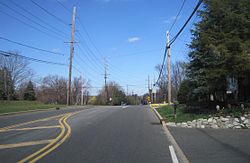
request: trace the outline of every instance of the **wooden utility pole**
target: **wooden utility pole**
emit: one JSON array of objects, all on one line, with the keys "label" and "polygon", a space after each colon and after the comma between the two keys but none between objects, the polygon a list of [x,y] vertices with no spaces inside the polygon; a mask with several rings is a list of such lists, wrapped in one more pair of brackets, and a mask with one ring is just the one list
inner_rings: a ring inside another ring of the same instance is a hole
[{"label": "wooden utility pole", "polygon": [[169,35],[169,31],[167,31],[167,45],[168,51],[167,56],[168,54],[168,104],[171,104],[171,75],[170,66],[171,68],[170,61],[170,45],[169,40],[170,42]]},{"label": "wooden utility pole", "polygon": [[84,89],[83,82],[83,76],[81,74],[81,105],[83,105],[83,93]]},{"label": "wooden utility pole", "polygon": [[109,97],[107,85],[107,79],[109,74],[107,74],[107,64],[105,59],[104,61],[104,67],[105,65],[104,69],[105,73],[104,71],[104,75],[105,89],[106,95],[107,105],[109,102]]},{"label": "wooden utility pole", "polygon": [[[148,74],[148,78],[147,82],[148,80],[148,85],[149,97],[149,99],[150,97],[149,102],[152,102],[152,88],[150,88],[150,78]],[[151,83],[151,85],[152,85],[152,84]]]},{"label": "wooden utility pole", "polygon": [[128,95],[128,84],[126,85],[127,87],[127,97]]},{"label": "wooden utility pole", "polygon": [[74,50],[74,41],[75,25],[75,21],[76,11],[76,7],[73,8],[72,24],[72,36],[70,44],[70,56],[69,71],[68,87],[67,98],[67,105],[70,105],[71,93],[71,84],[72,68],[72,62]]}]

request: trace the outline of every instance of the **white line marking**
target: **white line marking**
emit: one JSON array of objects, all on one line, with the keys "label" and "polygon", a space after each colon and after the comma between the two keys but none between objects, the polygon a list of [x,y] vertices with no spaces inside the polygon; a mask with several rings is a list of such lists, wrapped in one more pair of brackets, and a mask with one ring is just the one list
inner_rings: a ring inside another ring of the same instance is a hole
[{"label": "white line marking", "polygon": [[170,145],[169,148],[172,159],[173,163],[179,163],[178,159],[177,158],[176,154],[172,145]]}]

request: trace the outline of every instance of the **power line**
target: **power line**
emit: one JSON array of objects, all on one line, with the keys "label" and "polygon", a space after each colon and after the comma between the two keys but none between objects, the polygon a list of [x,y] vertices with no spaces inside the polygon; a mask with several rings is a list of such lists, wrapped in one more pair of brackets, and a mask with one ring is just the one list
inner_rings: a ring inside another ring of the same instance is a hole
[{"label": "power line", "polygon": [[[82,40],[86,47],[86,51],[88,56],[86,56],[87,58],[90,62],[95,63],[91,65],[95,66],[98,69],[103,70],[103,67],[99,65],[102,65],[102,62],[101,61],[95,54],[88,45],[87,43],[81,34],[82,33],[77,33]],[[95,44],[91,37],[89,33],[82,22],[80,17],[78,16],[76,16],[76,20],[78,20],[78,23],[79,21],[81,27],[86,34],[87,37],[89,41],[94,48],[97,53],[98,53],[102,56],[103,56],[102,54]],[[55,0],[68,12],[70,12],[68,8],[62,3],[58,0]],[[79,49],[83,52],[83,51],[79,45],[78,44]],[[115,70],[117,69],[115,68],[114,68]]]},{"label": "power line", "polygon": [[12,0],[10,0],[10,2],[20,9],[24,11],[30,15],[37,19],[41,22],[45,24],[51,28],[52,29],[59,34],[62,34],[66,36],[67,34],[64,32],[53,26],[45,21],[39,17],[35,15],[23,7],[16,3]]},{"label": "power line", "polygon": [[[17,18],[16,17],[9,14],[1,10],[0,11],[1,13],[6,15],[12,18],[13,19],[14,19],[19,22],[29,27],[42,33],[54,39],[55,39],[55,36],[53,36],[50,34],[41,30],[40,29],[25,22]],[[56,36],[56,38],[61,40],[62,39]]]},{"label": "power line", "polygon": [[[63,8],[71,14],[71,13],[70,9],[65,6],[61,1],[57,0],[55,1],[60,4]],[[76,17],[77,17],[77,16],[76,15]]]},{"label": "power line", "polygon": [[86,41],[85,41],[80,33],[76,33],[80,36],[81,39],[82,37],[82,41],[85,45],[87,51],[86,51],[91,60],[96,63],[97,66],[100,66],[97,68],[101,68],[99,69],[103,70],[103,67],[99,65],[100,62],[102,66],[102,64],[99,58],[97,57],[96,56],[92,50],[91,50]]},{"label": "power line", "polygon": [[161,66],[160,72],[157,80],[156,82],[157,84],[159,80],[162,74],[162,73],[165,63],[166,56],[168,48],[167,45],[164,51],[164,55],[163,60]]},{"label": "power line", "polygon": [[25,44],[10,40],[6,38],[0,36],[1,41],[2,40],[6,40],[5,41],[9,42],[22,46],[32,49],[45,52],[53,54],[61,55],[65,55],[65,54],[57,52],[55,52],[47,50],[32,46]]},{"label": "power line", "polygon": [[42,10],[48,14],[53,17],[60,22],[65,25],[69,27],[69,24],[60,18],[53,14],[43,7],[34,1],[32,0],[30,0],[30,1]]},{"label": "power line", "polygon": [[167,53],[167,52],[170,47],[174,42],[186,26],[190,20],[196,12],[199,7],[203,1],[204,0],[199,0],[198,4],[196,6],[191,14],[185,23],[176,35],[175,35],[173,39],[172,38],[170,42],[166,47],[164,53],[163,61],[161,67],[159,75],[155,84],[158,83],[159,80],[162,74],[162,71],[164,66]]},{"label": "power line", "polygon": [[62,63],[54,62],[43,60],[38,59],[30,57],[24,56],[19,54],[8,52],[7,52],[0,50],[0,55],[2,55],[6,57],[12,56],[16,56],[21,58],[25,58],[24,59],[36,62],[48,64],[63,66],[67,66],[67,64]]},{"label": "power line", "polygon": [[176,16],[175,17],[174,21],[169,30],[170,33],[177,20],[179,16],[179,15],[181,12],[183,8],[186,1],[187,0],[183,0],[183,2]]},{"label": "power line", "polygon": [[[96,69],[97,70],[100,70],[98,69],[99,67],[95,66],[99,64],[96,62],[95,63],[92,57],[90,60],[90,56],[88,52],[86,53],[85,53],[86,55],[87,53],[86,58],[89,62],[88,63],[92,63],[92,64]],[[77,45],[82,53],[84,54],[83,48],[82,50],[81,46]],[[84,61],[80,56],[81,55],[78,55],[79,57],[82,61],[82,62],[87,63],[87,62]],[[93,69],[94,71],[96,70],[91,67],[90,65],[91,69]]]},{"label": "power line", "polygon": [[196,12],[203,1],[204,0],[199,0],[198,4],[196,6],[191,14],[185,23],[179,31],[173,38],[174,39],[171,39],[170,43],[170,47],[174,42],[184,29],[193,16]]},{"label": "power line", "polygon": [[40,27],[41,27],[46,30],[54,34],[55,36],[55,34],[59,37],[57,38],[61,37],[61,38],[65,37],[59,34],[55,33],[55,31],[53,31],[45,26],[39,23],[28,17],[22,13],[16,10],[5,4],[1,2],[0,3],[0,4],[6,7],[13,12],[18,13],[16,14],[20,15],[31,22],[39,26]]}]

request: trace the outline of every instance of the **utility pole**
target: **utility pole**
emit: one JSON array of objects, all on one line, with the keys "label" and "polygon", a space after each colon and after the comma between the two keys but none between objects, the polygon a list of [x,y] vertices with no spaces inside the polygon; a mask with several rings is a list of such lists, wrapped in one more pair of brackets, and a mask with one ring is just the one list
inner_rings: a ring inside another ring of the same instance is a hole
[{"label": "utility pole", "polygon": [[4,89],[5,95],[9,101],[9,93],[7,91],[7,68],[4,68]]},{"label": "utility pole", "polygon": [[81,74],[81,105],[83,105],[83,93],[84,89],[83,84],[83,76]]},{"label": "utility pole", "polygon": [[152,96],[151,98],[152,90],[150,87],[150,78],[148,74],[148,78],[147,82],[148,80],[148,85],[149,97],[149,99],[150,97],[149,102],[152,102]]},{"label": "utility pole", "polygon": [[71,84],[72,68],[72,62],[74,50],[74,41],[75,25],[75,20],[76,12],[76,8],[74,5],[73,9],[72,24],[72,35],[70,45],[70,56],[69,71],[68,87],[67,100],[67,105],[70,105],[71,93]]},{"label": "utility pole", "polygon": [[127,97],[128,95],[128,84],[126,85],[127,87]]},{"label": "utility pole", "polygon": [[105,88],[106,95],[107,101],[107,105],[109,102],[109,97],[107,85],[107,81],[108,75],[109,75],[111,74],[107,74],[107,65],[105,61],[104,66],[105,66],[104,69],[105,70],[104,74]]},{"label": "utility pole", "polygon": [[171,67],[170,62],[170,45],[169,40],[170,42],[169,36],[169,34],[170,36],[169,31],[167,31],[167,45],[168,51],[167,56],[168,54],[168,104],[171,104],[171,76],[170,65]]},{"label": "utility pole", "polygon": [[[157,91],[156,90],[156,86],[157,85],[153,84],[154,97],[154,103],[156,103],[156,97]],[[154,84],[155,82],[155,75],[154,77]]]}]

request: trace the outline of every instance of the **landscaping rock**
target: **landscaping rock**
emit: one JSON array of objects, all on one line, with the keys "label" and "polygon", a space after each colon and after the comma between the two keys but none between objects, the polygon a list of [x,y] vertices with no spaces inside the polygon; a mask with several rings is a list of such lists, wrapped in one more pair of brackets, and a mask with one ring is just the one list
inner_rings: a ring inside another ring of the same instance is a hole
[{"label": "landscaping rock", "polygon": [[225,116],[215,117],[211,117],[207,119],[201,118],[195,120],[179,123],[169,123],[166,125],[170,126],[174,126],[188,128],[212,128],[216,129],[221,128],[242,129],[246,129],[250,128],[250,114],[246,114],[246,115],[239,117],[241,118],[236,118],[229,116],[223,117]]},{"label": "landscaping rock", "polygon": [[212,128],[216,129],[219,128],[218,125],[214,124],[212,124],[211,127]]},{"label": "landscaping rock", "polygon": [[224,126],[227,128],[233,128],[233,124],[228,124]]},{"label": "landscaping rock", "polygon": [[242,120],[240,121],[243,121],[247,118],[244,117],[239,118]]},{"label": "landscaping rock", "polygon": [[233,125],[236,126],[240,125],[240,123],[239,123],[235,121],[234,120]]},{"label": "landscaping rock", "polygon": [[172,127],[176,127],[176,124],[173,122],[168,122],[167,125]]},{"label": "landscaping rock", "polygon": [[208,123],[212,123],[213,122],[213,118],[209,118],[208,121]]},{"label": "landscaping rock", "polygon": [[239,125],[237,126],[232,127],[235,129],[239,129],[243,128]]},{"label": "landscaping rock", "polygon": [[181,127],[187,127],[188,126],[186,122],[182,122]]},{"label": "landscaping rock", "polygon": [[236,122],[239,122],[239,119],[238,118],[234,118],[235,123]]},{"label": "landscaping rock", "polygon": [[249,120],[247,119],[245,119],[243,123],[244,124],[249,124]]},{"label": "landscaping rock", "polygon": [[225,118],[223,117],[219,119],[223,122],[229,121],[229,118]]}]

